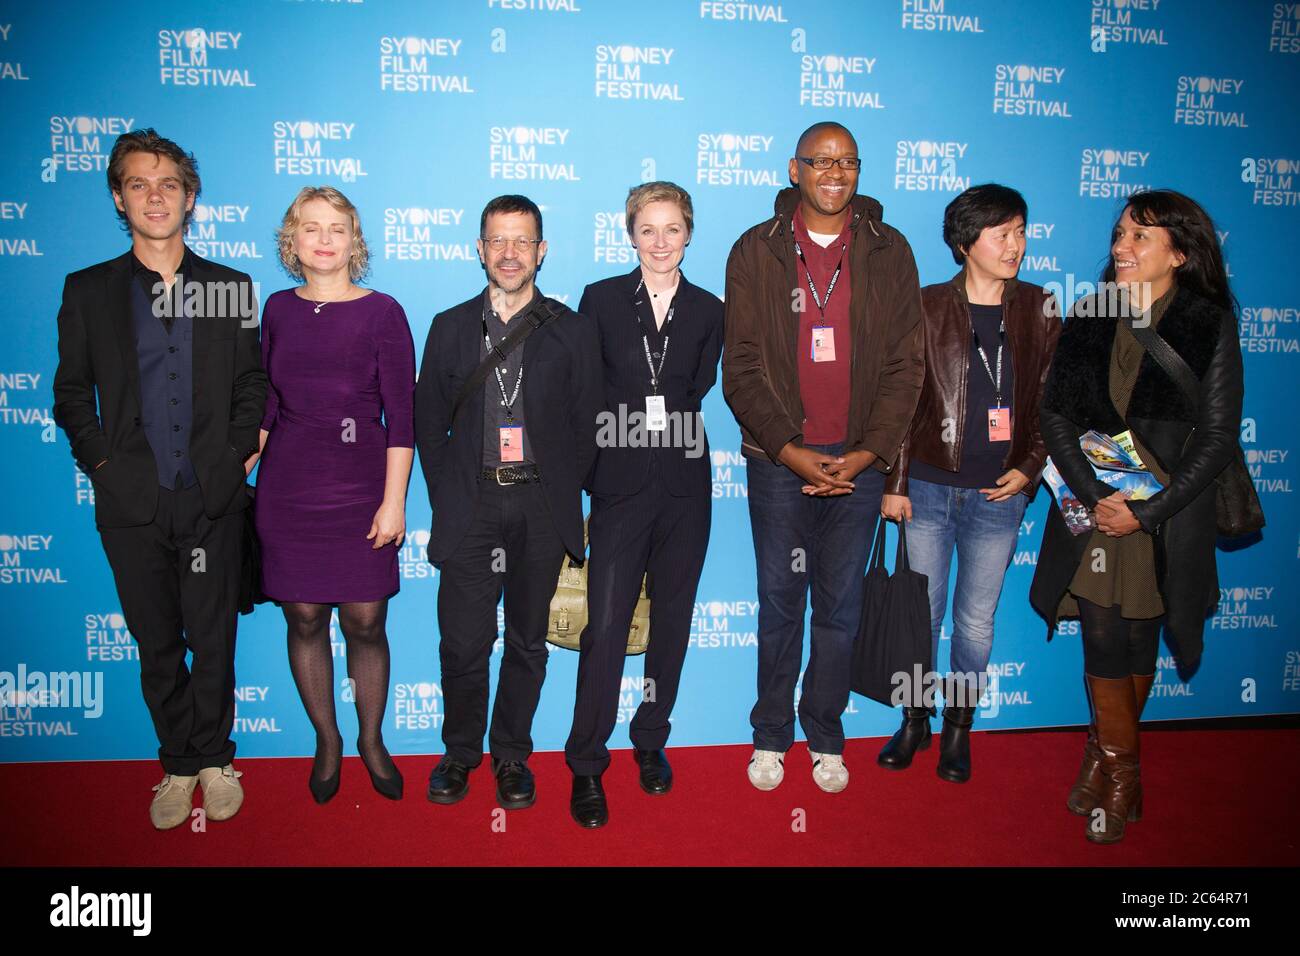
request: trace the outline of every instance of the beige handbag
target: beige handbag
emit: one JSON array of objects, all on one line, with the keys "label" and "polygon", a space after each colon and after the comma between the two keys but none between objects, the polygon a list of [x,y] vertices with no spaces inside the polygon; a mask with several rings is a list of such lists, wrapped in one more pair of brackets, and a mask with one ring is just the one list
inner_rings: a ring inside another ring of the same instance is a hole
[{"label": "beige handbag", "polygon": [[[588,623],[587,584],[587,563],[580,567],[570,558],[566,557],[560,570],[556,590],[550,603],[547,640],[551,644],[573,650],[579,650],[581,636]],[[639,596],[635,608],[629,632],[626,654],[633,655],[644,653],[648,647],[650,624],[650,601],[646,592],[646,582],[643,574]],[[584,523],[584,547],[587,543],[586,528]]]}]

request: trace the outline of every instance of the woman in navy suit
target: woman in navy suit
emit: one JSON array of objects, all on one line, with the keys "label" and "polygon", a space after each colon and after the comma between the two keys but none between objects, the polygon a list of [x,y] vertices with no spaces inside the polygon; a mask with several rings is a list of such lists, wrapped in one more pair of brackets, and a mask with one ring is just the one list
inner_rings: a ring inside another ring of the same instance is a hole
[{"label": "woman in navy suit", "polygon": [[647,575],[651,612],[643,700],[629,726],[642,789],[651,794],[668,793],[673,776],[664,751],[690,632],[696,591],[704,561],[710,528],[712,485],[707,441],[699,413],[702,400],[714,384],[723,341],[723,305],[717,297],[687,281],[679,268],[693,229],[693,208],[688,192],[669,182],[650,182],[631,189],[626,204],[626,224],[640,263],[634,271],[587,286],[578,310],[595,321],[601,342],[606,405],[598,425],[598,455],[587,485],[592,499],[589,529],[588,626],[582,635],[573,727],[564,751],[574,777],[570,814],[583,827],[602,827],[609,817],[601,777],[611,760],[606,743],[615,726],[627,639],[643,575]]}]

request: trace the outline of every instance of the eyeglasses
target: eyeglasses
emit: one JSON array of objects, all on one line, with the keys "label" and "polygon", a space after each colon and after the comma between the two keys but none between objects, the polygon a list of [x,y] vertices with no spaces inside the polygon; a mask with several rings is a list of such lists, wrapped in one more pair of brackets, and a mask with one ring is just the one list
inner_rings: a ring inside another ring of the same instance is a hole
[{"label": "eyeglasses", "polygon": [[499,236],[484,237],[480,240],[488,247],[494,251],[502,251],[508,246],[513,245],[521,251],[527,251],[531,245],[535,245],[544,240],[521,237],[515,238]]},{"label": "eyeglasses", "polygon": [[800,161],[817,170],[826,170],[837,164],[846,171],[857,171],[861,165],[861,160],[855,157],[835,158],[820,156],[818,157],[796,157]]}]

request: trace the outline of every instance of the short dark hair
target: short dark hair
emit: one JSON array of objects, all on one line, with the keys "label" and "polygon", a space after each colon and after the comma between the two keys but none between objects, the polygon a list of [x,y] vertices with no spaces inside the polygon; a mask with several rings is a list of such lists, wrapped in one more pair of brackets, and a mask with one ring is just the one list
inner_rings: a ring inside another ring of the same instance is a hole
[{"label": "short dark hair", "polygon": [[856,139],[848,128],[840,123],[832,121],[821,121],[813,124],[802,132],[796,144],[796,154],[798,153],[805,140],[814,135],[830,130],[836,130],[844,133],[856,144]]},{"label": "short dark hair", "polygon": [[[144,128],[124,133],[117,138],[111,151],[107,168],[107,181],[111,193],[122,193],[123,166],[128,155],[138,152],[146,152],[171,159],[179,169],[186,194],[194,196],[196,201],[201,192],[201,183],[198,171],[198,163],[193,154],[185,151],[176,143],[159,135],[153,128]],[[187,230],[193,215],[192,208],[185,213],[183,228]],[[130,229],[127,217],[123,211],[116,210],[124,228]]]},{"label": "short dark hair", "polygon": [[950,202],[944,211],[943,238],[950,249],[956,264],[963,265],[966,258],[965,250],[975,243],[984,229],[1006,223],[1018,215],[1027,221],[1027,204],[1021,193],[1012,188],[997,184],[987,183],[970,187]]},{"label": "short dark hair", "polygon": [[[1214,222],[1204,208],[1190,197],[1171,189],[1141,190],[1129,196],[1120,214],[1127,209],[1136,224],[1167,229],[1170,246],[1187,260],[1174,270],[1177,283],[1225,309],[1238,312],[1238,304],[1231,290]],[[1113,256],[1108,258],[1102,281],[1114,282],[1116,273]],[[1118,225],[1118,217],[1112,229],[1112,244]]]},{"label": "short dark hair", "polygon": [[489,201],[483,210],[480,221],[480,238],[485,238],[486,221],[490,214],[525,213],[533,215],[537,228],[537,236],[539,240],[543,238],[542,223],[542,215],[539,208],[532,200],[525,196],[516,194],[509,194],[496,197]]}]

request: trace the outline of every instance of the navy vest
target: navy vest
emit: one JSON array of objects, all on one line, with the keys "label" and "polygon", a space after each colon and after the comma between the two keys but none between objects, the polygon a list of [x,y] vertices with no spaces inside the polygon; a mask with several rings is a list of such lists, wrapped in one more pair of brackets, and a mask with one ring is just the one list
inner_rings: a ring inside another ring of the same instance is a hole
[{"label": "navy vest", "polygon": [[[172,319],[170,330],[153,311],[153,298],[136,276],[131,283],[132,311],[140,373],[141,423],[155,458],[160,485],[170,490],[179,485],[188,488],[196,484],[197,479],[189,454],[193,412],[192,353],[193,320],[182,307],[172,310],[180,314]],[[173,301],[179,306],[183,301],[181,290],[173,287]]]}]

